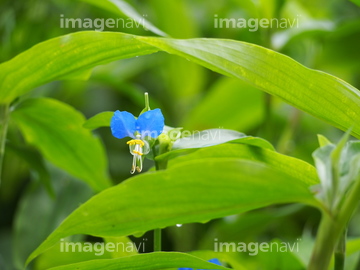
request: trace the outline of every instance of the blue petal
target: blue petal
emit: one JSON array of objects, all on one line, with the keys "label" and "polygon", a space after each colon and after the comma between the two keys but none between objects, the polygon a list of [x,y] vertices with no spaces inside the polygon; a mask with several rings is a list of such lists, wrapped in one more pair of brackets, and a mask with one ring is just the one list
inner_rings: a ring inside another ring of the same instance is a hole
[{"label": "blue petal", "polygon": [[[220,261],[216,258],[215,258],[208,260],[208,262],[213,263],[217,265],[218,265],[222,266],[221,265]],[[194,270],[191,268],[178,268],[178,270]],[[204,269],[197,269],[200,270],[206,270]]]},{"label": "blue petal", "polygon": [[125,111],[119,111],[117,110],[114,114],[111,120],[110,126],[113,136],[119,139],[121,139],[125,137],[130,137],[134,138],[135,127],[136,121],[135,117],[130,113]]},{"label": "blue petal", "polygon": [[151,138],[156,138],[162,133],[164,126],[164,118],[160,109],[155,109],[146,112],[140,115],[136,122],[136,129],[139,133],[140,132],[142,139],[146,136],[153,137]]},{"label": "blue petal", "polygon": [[[221,267],[221,265],[220,261],[216,258],[215,258],[208,260],[208,262],[213,263],[217,265],[220,265]],[[204,269],[197,269],[200,270],[206,270]]]},{"label": "blue petal", "polygon": [[214,258],[207,261],[213,263],[215,263],[213,264],[220,265],[221,267],[221,262],[216,258]]}]

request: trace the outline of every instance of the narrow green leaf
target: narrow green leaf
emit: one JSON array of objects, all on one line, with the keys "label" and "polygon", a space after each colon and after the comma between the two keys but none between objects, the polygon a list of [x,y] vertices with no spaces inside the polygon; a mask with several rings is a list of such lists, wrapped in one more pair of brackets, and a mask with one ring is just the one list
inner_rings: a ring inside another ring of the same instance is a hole
[{"label": "narrow green leaf", "polygon": [[189,254],[172,252],[157,252],[155,253],[148,253],[114,259],[93,260],[91,261],[52,268],[50,270],[71,270],[75,269],[80,270],[96,270],[100,269],[115,270],[152,270],[161,269],[186,267],[198,269],[204,269],[223,270],[230,269],[225,267],[216,265],[205,261]]},{"label": "narrow green leaf", "polygon": [[199,148],[206,147],[223,143],[233,140],[241,138],[247,136],[244,134],[233,130],[223,129],[210,129],[206,130],[199,131],[193,134],[185,134],[186,131],[181,132],[185,137],[176,140],[172,147],[173,150],[182,149],[195,148]]},{"label": "narrow green leaf", "polygon": [[[43,270],[55,267],[67,265],[86,261],[104,259],[111,259],[129,256],[138,254],[136,250],[137,248],[142,249],[139,244],[137,247],[128,237],[121,237],[119,238],[113,238],[105,239],[105,243],[113,243],[113,245],[107,244],[103,250],[93,242],[86,242],[70,240],[64,240],[55,245],[44,253],[35,261],[34,268],[36,270]],[[93,247],[93,252],[87,252],[90,245]],[[81,247],[70,245],[78,242]],[[103,242],[95,242],[98,243],[103,244]],[[129,246],[133,244],[133,247]]]},{"label": "narrow green leaf", "polygon": [[321,207],[309,190],[309,185],[294,175],[289,175],[260,162],[253,161],[236,158],[208,158],[204,160],[195,160],[166,170],[141,174],[100,193],[81,206],[68,217],[28,258],[28,263],[62,238],[67,236],[81,233],[104,237],[116,237],[142,233],[157,228],[161,228],[172,225],[195,222],[202,222],[212,219],[239,213],[273,204],[283,203],[298,202]]},{"label": "narrow green leaf", "polygon": [[114,113],[115,112],[106,111],[108,112],[102,112],[90,118],[85,122],[83,126],[86,128],[91,130],[96,129],[100,127],[109,127],[111,119]]},{"label": "narrow green leaf", "polygon": [[74,176],[88,183],[94,190],[99,191],[110,186],[110,181],[107,175],[107,163],[103,147],[98,139],[93,136],[91,132],[83,127],[85,120],[83,115],[68,105],[56,100],[47,98],[40,99],[29,99],[19,105],[11,114],[11,118],[18,125],[27,141],[31,144],[36,146],[49,161],[68,172]]},{"label": "narrow green leaf", "polygon": [[331,124],[336,127],[346,131],[353,126],[353,134],[360,139],[360,91],[351,85],[340,79],[323,72],[307,68],[289,57],[268,49],[252,44],[231,40],[209,39],[198,39],[184,40],[143,37],[136,37],[139,39],[169,53],[179,55],[224,75],[241,79],[268,93],[281,98],[286,102]]},{"label": "narrow green leaf", "polygon": [[[216,252],[212,250],[195,250],[188,253],[190,254],[203,259],[208,260],[215,258],[216,258],[222,262],[225,262],[231,265],[231,269],[240,270],[247,270],[243,263],[244,261],[240,259],[239,258],[238,254],[229,252]],[[214,239],[211,240],[214,241]]]},{"label": "narrow green leaf", "polygon": [[[264,148],[269,150],[274,151],[274,147],[267,141],[261,138],[248,136],[244,136],[244,137],[237,139],[226,141],[220,142],[223,143],[227,142],[236,144],[235,143],[251,145],[261,147],[259,148]],[[162,161],[169,160],[177,157],[180,156],[186,155],[191,153],[197,151],[197,150],[208,146],[201,146],[201,144],[197,145],[193,144],[193,148],[188,148],[172,150],[156,157],[156,160],[161,162]]]},{"label": "narrow green leaf", "polygon": [[224,75],[240,79],[266,92],[279,97],[288,103],[327,122],[338,128],[346,130],[353,126],[352,134],[360,139],[360,94],[359,90],[340,79],[320,71],[309,69],[290,58],[274,51],[252,44],[231,40],[209,39],[193,39],[183,40],[164,38],[133,36],[121,33],[105,32],[80,32],[48,40],[39,44],[8,61],[0,65],[0,103],[8,103],[18,96],[26,93],[35,87],[51,81],[59,79],[72,73],[90,69],[95,66],[119,59],[128,58],[152,53],[162,50],[185,58]]},{"label": "narrow green leaf", "polygon": [[320,147],[323,147],[327,145],[332,144],[326,137],[320,134],[317,135]]},{"label": "narrow green leaf", "polygon": [[28,92],[34,88],[43,84],[59,79],[81,74],[96,66],[114,61],[120,59],[128,58],[153,53],[159,50],[151,46],[135,39],[134,36],[120,33],[106,32],[86,31],[71,34],[54,38],[38,44],[8,61],[0,64],[0,103],[9,103],[17,97]]}]

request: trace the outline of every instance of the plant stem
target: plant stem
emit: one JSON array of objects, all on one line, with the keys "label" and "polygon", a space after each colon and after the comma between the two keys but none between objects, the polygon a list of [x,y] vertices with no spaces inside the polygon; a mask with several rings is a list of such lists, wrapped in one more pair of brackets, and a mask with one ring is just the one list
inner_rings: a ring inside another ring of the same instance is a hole
[{"label": "plant stem", "polygon": [[335,227],[336,223],[327,213],[323,212],[321,222],[318,230],[318,234],[315,243],[315,245],[309,265],[307,269],[310,270],[327,270],[329,265],[334,248],[336,244],[337,236],[335,235],[337,231]]},{"label": "plant stem", "polygon": [[346,243],[346,240],[347,230],[345,229],[342,234],[337,244],[334,255],[335,263],[335,265],[334,270],[344,270],[345,262]]},{"label": "plant stem", "polygon": [[344,232],[345,228],[353,213],[357,207],[359,201],[360,195],[360,176],[358,176],[355,182],[353,187],[346,196],[342,205],[340,205],[339,210],[331,216],[324,211],[322,217],[321,223],[318,232],[312,256],[307,270],[327,270],[329,266],[332,255],[339,240],[341,236]]},{"label": "plant stem", "polygon": [[[154,252],[162,251],[161,250],[161,238],[162,234],[161,229],[154,229]],[[156,160],[156,156],[154,156],[154,160],[156,169],[157,171],[159,170],[166,169],[166,167],[167,163],[161,163],[161,164],[157,161]],[[159,153],[161,153],[160,150]],[[161,150],[161,147],[160,148]],[[155,151],[154,152],[155,154]]]},{"label": "plant stem", "polygon": [[161,250],[161,229],[155,229],[154,232],[154,252],[162,251]]},{"label": "plant stem", "polygon": [[5,150],[5,146],[7,134],[9,117],[9,105],[7,104],[3,105],[0,105],[0,151],[0,184],[1,186],[2,174],[2,167],[4,160]]}]

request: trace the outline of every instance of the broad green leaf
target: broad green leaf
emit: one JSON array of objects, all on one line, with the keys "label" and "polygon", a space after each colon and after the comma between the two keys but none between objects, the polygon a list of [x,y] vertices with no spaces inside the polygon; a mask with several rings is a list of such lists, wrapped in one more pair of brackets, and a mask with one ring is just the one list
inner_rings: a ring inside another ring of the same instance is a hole
[{"label": "broad green leaf", "polygon": [[60,168],[68,172],[72,175],[88,183],[94,190],[99,191],[110,186],[110,181],[107,175],[107,163],[104,150],[99,140],[93,136],[91,132],[83,127],[85,120],[83,115],[68,105],[56,100],[45,98],[40,99],[29,99],[19,105],[11,114],[11,118],[19,127],[27,141],[31,144],[35,146],[41,151],[45,158]]},{"label": "broad green leaf", "polygon": [[353,127],[352,134],[360,139],[360,94],[359,90],[340,79],[323,72],[307,68],[290,58],[268,49],[252,44],[232,40],[210,39],[192,39],[184,40],[164,38],[133,36],[121,33],[105,32],[80,32],[48,40],[39,44],[8,61],[0,65],[0,99],[2,103],[8,103],[18,96],[26,93],[35,87],[51,81],[59,79],[72,73],[87,70],[97,65],[104,64],[115,60],[153,53],[162,50],[171,54],[178,55],[224,75],[240,79],[268,93],[281,98],[286,102],[343,130]]},{"label": "broad green leaf", "polygon": [[325,121],[342,130],[347,130],[353,126],[353,134],[360,139],[360,91],[351,85],[340,79],[320,71],[309,69],[288,57],[268,49],[252,44],[231,40],[207,39],[195,39],[187,40],[165,39],[146,37],[136,37],[139,39],[169,53],[179,55],[224,75],[241,79],[268,93],[279,97],[290,104]]},{"label": "broad green leaf", "polygon": [[314,185],[319,183],[319,182],[315,168],[309,164],[301,160],[289,156],[283,155],[271,150],[250,145],[245,142],[243,144],[239,143],[230,143],[218,145],[212,147],[200,149],[194,153],[176,158],[171,160],[168,165],[170,168],[174,166],[179,167],[187,163],[193,162],[197,160],[204,160],[216,158],[216,159],[227,158],[237,158],[251,160],[264,163],[274,169],[300,180],[309,185]]},{"label": "broad green leaf", "polygon": [[216,265],[188,254],[172,252],[157,252],[155,253],[149,253],[113,259],[94,260],[70,265],[51,268],[51,270],[71,270],[75,269],[80,270],[89,270],[93,269],[96,270],[100,269],[115,270],[152,270],[185,267],[201,269],[216,269],[223,270],[230,269],[225,267]]},{"label": "broad green leaf", "polygon": [[121,0],[104,0],[100,1],[94,0],[80,0],[82,1],[107,10],[116,14],[125,15],[141,25],[145,30],[149,30],[155,34],[159,35],[160,36],[168,36],[166,33],[159,29],[146,19],[146,17],[139,14],[130,4],[125,1]]},{"label": "broad green leaf", "polygon": [[86,128],[91,130],[96,129],[100,127],[109,127],[111,119],[114,113],[115,112],[102,112],[92,117],[85,122],[83,126]]},{"label": "broad green leaf", "polygon": [[28,92],[34,88],[43,84],[66,77],[71,77],[73,73],[76,75],[81,74],[96,66],[114,61],[120,59],[129,58],[141,55],[153,53],[159,50],[142,42],[135,39],[134,36],[120,33],[106,32],[86,31],[71,34],[54,38],[38,44],[8,61],[0,64],[0,103],[9,103],[17,97]]},{"label": "broad green leaf", "polygon": [[182,125],[189,129],[205,129],[215,127],[219,127],[229,129],[240,130],[244,132],[249,130],[258,126],[262,119],[264,113],[263,96],[264,94],[260,91],[239,80],[233,79],[234,78],[223,77],[216,82],[205,97],[188,116]]},{"label": "broad green leaf", "polygon": [[264,163],[236,158],[208,158],[204,160],[196,160],[162,171],[145,173],[132,178],[114,187],[109,188],[95,196],[72,213],[28,258],[28,263],[64,237],[80,233],[103,237],[116,237],[142,233],[154,229],[179,224],[195,222],[204,222],[208,220],[238,213],[269,205],[283,203],[298,202],[321,207],[310,191],[308,184],[297,178],[296,174],[291,175],[284,173],[269,166]]}]

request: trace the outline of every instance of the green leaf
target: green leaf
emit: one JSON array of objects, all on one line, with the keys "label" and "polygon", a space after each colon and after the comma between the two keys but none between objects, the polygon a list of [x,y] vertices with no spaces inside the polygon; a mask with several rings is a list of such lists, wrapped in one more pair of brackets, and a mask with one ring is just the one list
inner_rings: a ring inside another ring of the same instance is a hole
[{"label": "green leaf", "polygon": [[218,145],[208,148],[204,148],[200,149],[194,153],[176,158],[169,162],[168,167],[178,167],[188,163],[203,160],[211,159],[215,158],[219,160],[222,158],[236,158],[250,160],[264,163],[264,165],[271,167],[297,179],[309,185],[314,185],[319,183],[319,182],[315,168],[309,164],[299,159],[284,155],[278,153],[268,149],[255,146],[248,144],[245,140],[242,144],[239,139],[240,143],[235,143],[231,142],[226,144]]},{"label": "green leaf", "polygon": [[102,112],[92,117],[85,122],[83,126],[88,129],[92,130],[96,129],[100,127],[109,127],[111,119],[114,113],[115,112],[106,111],[108,112]]},{"label": "green leaf", "polygon": [[360,0],[349,0],[351,1],[357,5],[360,6]]},{"label": "green leaf", "polygon": [[[229,141],[218,142],[220,143],[218,144],[227,142],[229,143],[233,143],[246,144],[261,147],[259,148],[264,148],[269,150],[274,151],[274,147],[267,141],[261,138],[248,136],[244,136],[244,137],[237,139],[231,140],[232,137],[228,137]],[[186,148],[182,149],[172,150],[156,157],[156,160],[160,162],[167,160],[168,160],[194,152],[201,148],[210,146],[211,145],[204,146],[192,144],[193,148]],[[240,137],[240,134],[242,137],[242,133],[238,133]],[[221,130],[223,132],[228,130]],[[237,134],[236,131],[235,133],[231,133],[233,134]]]},{"label": "green leaf", "polygon": [[123,14],[130,18],[137,23],[141,23],[141,25],[144,29],[149,30],[155,34],[159,35],[160,36],[168,36],[166,33],[159,29],[150,22],[149,21],[145,19],[145,17],[140,15],[130,4],[125,1],[121,0],[104,0],[100,1],[94,0],[80,0],[82,1],[104,9],[114,13],[116,14],[123,15]]},{"label": "green leaf", "polygon": [[[104,259],[110,259],[124,257],[138,254],[136,249],[142,249],[141,245],[136,246],[128,237],[122,237],[118,238],[113,238],[105,239],[106,243],[112,242],[114,244],[105,244],[110,248],[106,248],[103,250],[98,248],[95,243],[103,244],[103,242],[83,242],[71,240],[67,241],[67,240],[62,241],[55,245],[40,256],[35,262],[34,266],[35,270],[44,270],[49,268],[93,260]],[[70,246],[74,243],[79,243],[82,248]],[[93,252],[87,252],[90,245],[93,247]]]},{"label": "green leaf", "polygon": [[204,222],[208,220],[238,213],[274,204],[283,203],[298,202],[321,207],[310,191],[308,184],[297,178],[297,174],[289,175],[273,168],[264,163],[236,158],[208,158],[204,160],[195,160],[166,170],[141,174],[102,192],[95,196],[72,213],[28,258],[28,263],[62,238],[67,236],[81,233],[104,237],[116,237],[142,233],[154,229],[179,224],[195,222]]},{"label": "green leaf", "polygon": [[36,87],[49,82],[63,78],[70,78],[74,73],[76,77],[94,67],[120,59],[129,58],[141,55],[153,53],[159,50],[151,46],[135,39],[134,36],[120,33],[88,31],[84,32],[80,32],[54,38],[38,44],[8,61],[0,64],[0,103],[9,103],[17,97],[26,93]]},{"label": "green leaf", "polygon": [[172,268],[187,267],[206,269],[216,269],[223,270],[230,269],[225,267],[216,265],[188,254],[172,252],[158,252],[154,253],[149,253],[113,259],[94,260],[70,265],[51,268],[51,270],[71,270],[75,269],[80,270],[89,270],[93,269],[96,270],[100,269],[117,270],[151,270]]},{"label": "green leaf", "polygon": [[192,251],[188,254],[190,254],[208,261],[209,260],[215,258],[219,259],[221,262],[225,262],[231,265],[231,269],[240,270],[246,270],[246,269],[243,264],[243,260],[239,259],[239,258],[238,254],[227,252],[216,252],[212,250],[194,250],[196,251]]},{"label": "green leaf", "polygon": [[93,136],[91,132],[83,127],[85,120],[83,115],[71,107],[59,101],[47,98],[40,99],[29,99],[19,105],[11,114],[11,118],[19,127],[27,141],[38,148],[43,153],[44,157],[57,166],[74,176],[88,183],[94,190],[99,191],[110,186],[110,181],[107,175],[107,163],[104,150],[99,140]]},{"label": "green leaf", "polygon": [[119,59],[128,58],[153,53],[160,50],[180,56],[226,76],[241,79],[257,88],[282,99],[286,102],[343,130],[353,127],[352,134],[360,139],[360,94],[359,90],[340,79],[323,72],[307,68],[290,58],[274,51],[256,45],[238,41],[217,39],[192,39],[184,40],[164,38],[133,36],[121,33],[90,31],[92,32],[80,32],[52,39],[39,44],[8,61],[0,65],[0,99],[2,103],[9,103],[15,98],[42,84],[59,79],[72,73],[90,69],[95,66]]},{"label": "green leaf", "polygon": [[36,270],[43,270],[52,268],[60,266],[64,266],[76,263],[94,260],[105,259],[112,259],[111,254],[105,250],[103,255],[97,252],[82,252],[83,248],[87,246],[83,242],[77,241],[78,245],[81,245],[81,249],[79,248],[74,248],[74,250],[70,247],[68,252],[61,251],[62,245],[66,245],[66,241],[58,243],[48,250],[43,254],[35,261],[34,268]]},{"label": "green leaf", "polygon": [[332,144],[326,137],[320,134],[317,135],[320,147],[323,147],[327,145]]},{"label": "green leaf", "polygon": [[[191,134],[190,131],[183,131],[182,134],[185,137],[176,140],[172,147],[173,150],[182,149],[195,148],[199,148],[206,147],[223,143],[233,140],[241,138],[247,136],[244,134],[233,130],[223,129],[209,129],[205,130]],[[189,134],[185,134],[188,132]]]},{"label": "green leaf", "polygon": [[319,177],[321,181],[321,191],[318,196],[327,204],[327,206],[331,209],[341,203],[345,197],[351,185],[356,181],[357,181],[360,175],[360,141],[351,141],[347,142],[350,131],[346,132],[337,144],[338,145],[331,144],[327,144],[314,151],[313,156]]},{"label": "green leaf", "polygon": [[343,130],[347,130],[353,126],[353,134],[360,139],[360,91],[351,85],[338,78],[323,72],[307,68],[289,57],[265,48],[252,44],[231,40],[207,39],[193,39],[187,40],[165,39],[146,37],[136,37],[139,39],[169,53],[179,55],[224,75],[241,79],[270,94],[281,98],[286,102]]}]

